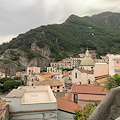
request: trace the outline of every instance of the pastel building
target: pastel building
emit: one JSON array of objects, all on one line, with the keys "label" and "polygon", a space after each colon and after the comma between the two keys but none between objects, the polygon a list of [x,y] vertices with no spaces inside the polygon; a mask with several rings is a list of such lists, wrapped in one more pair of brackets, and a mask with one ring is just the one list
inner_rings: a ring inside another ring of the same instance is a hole
[{"label": "pastel building", "polygon": [[63,92],[63,85],[61,81],[59,80],[48,80],[44,81],[40,82],[41,81],[37,82],[34,82],[33,85],[35,86],[39,86],[44,85],[42,86],[46,85],[50,85],[51,88],[53,92]]},{"label": "pastel building", "polygon": [[63,72],[61,71],[63,70],[59,69],[52,67],[47,67],[47,73],[56,72]]},{"label": "pastel building", "polygon": [[19,77],[21,77],[23,80],[26,74],[25,73],[25,72],[16,72],[16,76]]},{"label": "pastel building", "polygon": [[73,68],[72,59],[70,58],[65,58],[67,59],[63,59],[62,61],[57,62],[53,62],[51,63],[51,67],[59,69],[72,69]]},{"label": "pastel building", "polygon": [[31,75],[35,74],[40,73],[40,68],[38,67],[27,67],[27,75]]},{"label": "pastel building", "polygon": [[109,58],[109,75],[113,75],[117,73],[118,74],[120,74],[120,54],[115,55],[113,54],[107,54],[107,55]]},{"label": "pastel building", "polygon": [[72,62],[72,66],[75,67],[79,67],[80,64],[83,58],[78,58],[80,57],[76,58],[72,58],[71,56]]},{"label": "pastel building", "polygon": [[28,86],[20,87],[17,89],[13,89],[6,97],[6,103],[9,104],[9,108],[10,116],[11,120],[33,120],[37,119],[42,120],[57,120],[57,102],[51,89],[50,86],[46,85],[44,86]]}]

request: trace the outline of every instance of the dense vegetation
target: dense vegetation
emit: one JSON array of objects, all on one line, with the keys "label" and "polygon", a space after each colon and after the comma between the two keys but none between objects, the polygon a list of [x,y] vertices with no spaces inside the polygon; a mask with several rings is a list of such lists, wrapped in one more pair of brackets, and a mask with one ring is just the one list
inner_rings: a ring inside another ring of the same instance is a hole
[{"label": "dense vegetation", "polygon": [[0,79],[0,85],[1,83],[0,88],[0,92],[3,92],[12,90],[13,88],[17,88],[19,86],[23,84],[23,82],[21,78],[19,77],[14,77],[13,79],[11,78],[5,77],[7,78],[4,78]]},{"label": "dense vegetation", "polygon": [[[104,55],[108,53],[120,53],[120,30],[117,28],[120,28],[120,21],[119,23],[120,14],[110,13],[101,13],[101,14],[90,17],[81,17],[83,18],[73,15],[72,15],[62,24],[58,24],[43,26],[33,29],[29,31],[24,34],[20,34],[17,38],[13,38],[9,43],[3,43],[0,47],[0,54],[3,54],[6,49],[15,49],[17,48],[24,51],[29,59],[31,59],[35,57],[43,57],[38,53],[39,54],[35,53],[30,50],[31,45],[34,41],[40,48],[48,47],[52,54],[48,57],[55,58],[55,61],[58,61],[64,58],[71,56],[76,56],[77,54],[85,51],[87,47],[92,50],[96,50],[99,56],[100,55]],[[19,59],[19,55],[15,55],[14,53],[10,53],[14,55],[13,56],[12,58],[15,62],[15,60]]]},{"label": "dense vegetation", "polygon": [[90,103],[85,106],[82,110],[78,110],[74,113],[76,114],[74,117],[75,120],[87,120],[87,119],[92,113],[100,102],[96,102],[95,104]]},{"label": "dense vegetation", "polygon": [[120,85],[120,75],[118,74],[114,74],[116,75],[111,76],[110,75],[105,83],[105,87],[104,85],[103,90],[106,88],[108,90],[112,89],[113,88],[119,87]]}]

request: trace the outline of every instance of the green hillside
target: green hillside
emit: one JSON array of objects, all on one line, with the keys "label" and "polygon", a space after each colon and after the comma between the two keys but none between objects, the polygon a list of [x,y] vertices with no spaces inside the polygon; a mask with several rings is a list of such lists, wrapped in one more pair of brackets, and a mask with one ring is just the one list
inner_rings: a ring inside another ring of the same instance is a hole
[{"label": "green hillside", "polygon": [[[38,27],[38,28],[30,30],[24,34],[20,34],[17,38],[12,39],[9,43],[5,43],[0,46],[0,54],[3,54],[6,49],[17,49],[21,50],[25,52],[28,59],[31,59],[37,57],[41,57],[43,56],[39,54],[41,53],[35,53],[30,50],[30,47],[33,42],[37,42],[36,43],[38,47],[43,48],[47,46],[50,50],[52,54],[48,57],[53,58],[55,58],[55,62],[69,56],[76,56],[77,54],[85,51],[87,47],[92,50],[96,50],[99,56],[100,55],[104,55],[108,53],[120,53],[120,34],[119,25],[120,23],[118,19],[120,15],[120,14],[112,13],[112,15],[110,13],[110,16],[115,15],[114,16],[114,19],[112,23],[112,17],[105,17],[106,15],[108,16],[108,13],[101,13],[100,15],[96,15],[91,17],[81,17],[83,18],[73,15],[72,15],[62,24],[56,24]],[[105,24],[105,20],[110,21]],[[102,15],[104,19],[102,21]],[[116,25],[114,21],[114,20],[116,20]]]}]

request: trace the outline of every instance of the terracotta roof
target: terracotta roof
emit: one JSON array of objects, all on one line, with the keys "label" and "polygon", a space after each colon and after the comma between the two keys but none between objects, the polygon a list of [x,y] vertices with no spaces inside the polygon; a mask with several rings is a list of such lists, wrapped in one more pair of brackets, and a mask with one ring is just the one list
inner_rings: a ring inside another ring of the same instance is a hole
[{"label": "terracotta roof", "polygon": [[79,68],[75,68],[78,69],[81,73],[94,74],[94,71],[92,70],[90,71]]},{"label": "terracotta roof", "polygon": [[63,75],[64,74],[70,75],[71,72],[63,71]]},{"label": "terracotta roof", "polygon": [[105,83],[107,80],[107,78],[103,78],[103,79],[96,80],[96,81],[98,84]]},{"label": "terracotta roof", "polygon": [[104,95],[108,93],[109,92],[105,89],[102,93],[102,90],[103,86],[99,86],[85,85],[74,85],[73,83],[72,89],[72,93],[85,94],[99,94],[97,95],[101,94],[102,95],[103,94]]},{"label": "terracotta roof", "polygon": [[72,61],[72,59],[68,58],[64,59],[62,60],[64,61]]},{"label": "terracotta roof", "polygon": [[60,80],[44,80],[46,81],[42,81],[33,83],[34,86],[44,85],[57,86],[62,86],[62,84]]},{"label": "terracotta roof", "polygon": [[49,77],[53,75],[53,73],[51,73],[43,75],[43,77]]},{"label": "terracotta roof", "polygon": [[67,101],[68,96],[64,96],[66,97],[62,97],[62,99],[66,99]]},{"label": "terracotta roof", "polygon": [[83,101],[81,100],[86,101],[98,101],[103,100],[103,98],[107,95],[98,95],[84,94],[78,94],[78,100]]},{"label": "terracotta roof", "polygon": [[70,92],[68,92],[68,95],[67,100],[73,101],[72,100],[72,93]]},{"label": "terracotta roof", "polygon": [[83,107],[92,102],[86,102],[82,101],[77,103],[80,108],[83,109]]},{"label": "terracotta roof", "polygon": [[95,77],[106,75],[110,74],[109,73],[109,65],[107,64],[95,64],[94,73]]},{"label": "terracotta roof", "polygon": [[59,61],[59,63],[65,63],[63,61]]},{"label": "terracotta roof", "polygon": [[41,76],[47,74],[44,72],[40,72],[42,73],[36,73],[36,75],[40,75]]},{"label": "terracotta roof", "polygon": [[58,109],[63,110],[69,112],[74,113],[76,112],[74,111],[79,109],[80,111],[80,107],[75,103],[71,101],[66,100],[61,98],[56,98],[57,100]]},{"label": "terracotta roof", "polygon": [[69,94],[61,99],[65,99],[71,101],[72,101],[72,94],[69,90],[68,93]]},{"label": "terracotta roof", "polygon": [[105,83],[106,82],[109,75],[102,75],[104,76],[99,76],[95,78],[95,79],[98,84]]}]

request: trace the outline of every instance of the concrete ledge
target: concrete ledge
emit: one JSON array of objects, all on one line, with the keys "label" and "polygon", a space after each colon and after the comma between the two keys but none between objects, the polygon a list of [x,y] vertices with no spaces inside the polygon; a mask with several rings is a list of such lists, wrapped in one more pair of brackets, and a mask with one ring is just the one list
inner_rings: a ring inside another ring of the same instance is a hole
[{"label": "concrete ledge", "polygon": [[112,114],[115,110],[117,106],[120,106],[120,87],[116,87],[118,88],[111,89],[105,97],[100,103],[94,111],[90,116],[88,119],[89,120],[108,120],[110,118],[111,112]]}]

